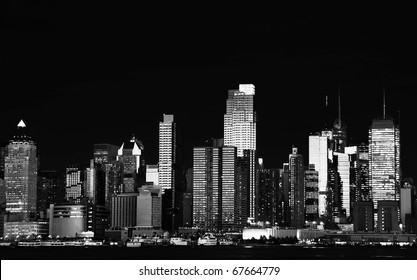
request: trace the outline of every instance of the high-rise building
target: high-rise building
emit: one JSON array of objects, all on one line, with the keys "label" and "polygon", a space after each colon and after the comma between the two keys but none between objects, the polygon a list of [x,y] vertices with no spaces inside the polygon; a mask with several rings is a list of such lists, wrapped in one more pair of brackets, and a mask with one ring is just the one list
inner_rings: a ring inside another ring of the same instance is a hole
[{"label": "high-rise building", "polygon": [[359,185],[358,183],[359,191],[359,196],[361,201],[367,201],[371,200],[371,192],[369,180],[369,146],[365,144],[362,144],[358,146],[358,154],[359,176]]},{"label": "high-rise building", "polygon": [[176,124],[174,121],[174,115],[169,115],[163,114],[163,121],[159,123],[159,168],[158,172],[159,180],[158,178],[159,184],[163,189],[164,192],[167,189],[174,189],[175,178],[174,169],[176,162]]},{"label": "high-rise building", "polygon": [[65,188],[64,177],[62,173],[57,171],[39,171],[38,174],[37,204],[37,210],[39,214],[39,218],[45,219],[47,214],[47,210],[51,204],[63,204],[65,197]]},{"label": "high-rise building", "polygon": [[[342,152],[334,152],[334,157],[335,161],[336,169],[339,174],[340,180],[340,187],[339,185],[341,196],[341,207],[343,210],[343,215],[349,218],[350,214],[350,167],[349,154],[346,152],[340,153]],[[345,147],[346,151],[349,147]]]},{"label": "high-rise building", "polygon": [[257,218],[257,207],[256,202],[258,202],[256,180],[256,166],[257,162],[256,157],[256,126],[257,120],[256,113],[254,110],[254,104],[255,86],[252,84],[240,84],[238,90],[228,90],[228,98],[226,102],[226,113],[224,116],[224,146],[237,147],[237,157],[247,157],[242,161],[246,162],[246,170],[244,172],[248,174],[247,176],[248,192],[249,192],[248,199],[249,217],[252,222]]},{"label": "high-rise building", "polygon": [[319,173],[315,170],[315,166],[311,163],[308,168],[305,172],[305,220],[310,223],[317,222],[319,217],[318,204],[318,199],[319,195],[318,188]]},{"label": "high-rise building", "polygon": [[212,231],[227,230],[237,230],[243,228],[246,222],[247,214],[247,205],[246,174],[238,164],[236,147],[227,147],[198,147],[194,148],[193,159],[193,226]]},{"label": "high-rise building", "polygon": [[106,143],[102,143],[98,144],[94,144],[94,163],[99,164],[103,164],[112,163],[116,161],[117,153],[119,148],[115,145],[110,144]]},{"label": "high-rise building", "polygon": [[[121,192],[126,193],[130,193],[137,192],[137,188],[144,183],[140,179],[140,175],[143,170],[145,166],[143,155],[144,146],[141,141],[137,140],[133,135],[132,138],[128,142],[124,142],[118,150],[117,159],[122,165],[122,181],[123,183]],[[145,178],[142,179],[145,181]]]},{"label": "high-rise building", "polygon": [[119,229],[127,227],[134,227],[138,225],[138,219],[137,221],[138,213],[138,205],[139,193],[121,193],[123,194],[114,195],[112,196],[111,219],[111,228],[115,229]]},{"label": "high-rise building", "polygon": [[339,92],[338,99],[339,97],[338,117],[335,121],[333,126],[332,129],[333,147],[333,151],[340,153],[344,153],[345,152],[345,148],[347,145],[347,130],[346,125],[342,122],[341,115],[341,108],[340,93],[340,89],[339,87]]},{"label": "high-rise building", "polygon": [[289,155],[289,171],[290,193],[291,224],[292,227],[300,228],[304,228],[305,202],[304,167],[303,158],[302,154],[298,154],[298,150],[295,146],[292,149],[292,154]]},{"label": "high-rise building", "polygon": [[321,217],[326,214],[326,197],[328,177],[328,173],[329,163],[328,165],[329,157],[329,141],[328,137],[320,134],[309,136],[309,164],[313,164],[318,172],[318,190],[319,194],[318,203],[319,216]]},{"label": "high-rise building", "polygon": [[281,203],[283,211],[281,224],[280,222],[279,225],[286,226],[290,226],[291,224],[291,219],[290,198],[290,178],[289,165],[288,163],[284,163],[282,168],[280,172],[282,194]]},{"label": "high-rise building", "polygon": [[265,222],[271,225],[278,225],[282,218],[281,215],[282,211],[280,202],[279,200],[281,195],[280,186],[280,174],[278,169],[267,169],[261,168],[258,170],[259,176],[259,193],[258,216],[258,221]]},{"label": "high-rise building", "polygon": [[158,165],[146,165],[146,183],[151,183],[154,185],[159,185],[159,176]]},{"label": "high-rise building", "polygon": [[374,204],[374,210],[375,226],[379,228],[377,210],[379,201],[389,200],[398,202],[400,198],[400,132],[399,127],[395,125],[393,119],[386,119],[384,115],[384,119],[374,119],[369,130],[369,179],[371,191],[371,198]]},{"label": "high-rise building", "polygon": [[5,158],[7,153],[7,142],[0,142],[0,179],[4,179],[4,171],[5,165],[4,167],[5,162]]},{"label": "high-rise building", "polygon": [[80,204],[82,199],[84,196],[84,187],[83,183],[84,179],[84,171],[81,165],[71,165],[66,168],[66,172],[65,181],[66,179],[65,197],[66,201],[72,204]]},{"label": "high-rise building", "polygon": [[161,224],[162,212],[162,207],[161,186],[142,186],[139,190],[139,195],[137,203],[137,226],[150,227],[157,228],[161,228],[162,222]]},{"label": "high-rise building", "polygon": [[38,167],[37,148],[35,143],[30,136],[27,135],[25,123],[21,120],[18,125],[16,134],[10,141],[7,147],[7,154],[5,157],[5,170],[4,178],[6,186],[6,211],[10,212],[10,217],[14,216],[11,221],[29,221],[32,219],[36,218],[37,184],[37,171]]},{"label": "high-rise building", "polygon": [[5,182],[1,177],[0,180],[0,237],[2,237],[4,233],[4,223],[5,219],[6,201],[6,195],[5,186]]},{"label": "high-rise building", "polygon": [[374,231],[373,205],[372,201],[368,200],[369,201],[359,201],[354,203],[353,211],[353,215],[354,231],[357,232],[363,232]]},{"label": "high-rise building", "polygon": [[393,200],[379,200],[378,203],[377,213],[378,217],[378,223],[377,228],[378,232],[398,232],[399,230],[399,224],[398,220],[399,212],[399,201]]}]

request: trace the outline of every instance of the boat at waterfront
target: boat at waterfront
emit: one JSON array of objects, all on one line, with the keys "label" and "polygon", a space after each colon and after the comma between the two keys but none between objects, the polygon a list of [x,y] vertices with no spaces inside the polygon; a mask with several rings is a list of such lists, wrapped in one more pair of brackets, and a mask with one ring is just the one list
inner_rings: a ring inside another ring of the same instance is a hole
[{"label": "boat at waterfront", "polygon": [[216,237],[211,233],[207,233],[200,237],[199,238],[197,244],[197,245],[202,246],[213,246],[217,245],[217,241],[218,241]]},{"label": "boat at waterfront", "polygon": [[176,246],[188,246],[190,244],[190,240],[184,239],[186,238],[176,237],[172,237],[170,240],[170,244]]}]

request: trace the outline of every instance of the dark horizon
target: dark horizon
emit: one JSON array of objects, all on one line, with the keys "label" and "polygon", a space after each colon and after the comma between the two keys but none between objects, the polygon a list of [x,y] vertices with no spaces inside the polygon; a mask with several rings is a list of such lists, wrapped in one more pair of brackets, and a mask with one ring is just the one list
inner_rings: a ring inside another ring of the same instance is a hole
[{"label": "dark horizon", "polygon": [[156,164],[158,160],[158,124],[164,114],[174,114],[178,135],[178,145],[183,147],[185,166],[192,167],[192,147],[203,145],[206,138],[223,138],[223,118],[228,90],[237,88],[239,84],[250,83],[255,85],[255,109],[258,115],[257,141],[259,154],[267,168],[282,168],[282,164],[287,161],[293,145],[298,147],[306,165],[308,161],[308,135],[323,129],[325,121],[325,95],[329,96],[330,122],[337,118],[337,98],[339,84],[342,103],[342,119],[347,125],[348,138],[351,144],[367,143],[368,129],[373,118],[381,117],[383,88],[386,93],[387,114],[397,118],[399,110],[401,115],[401,160],[403,176],[417,178],[413,157],[417,152],[413,140],[413,103],[410,96],[416,92],[416,45],[412,37],[414,24],[405,17],[400,19],[374,15],[314,17],[265,16],[260,20],[247,20],[235,21],[227,17],[214,19],[198,14],[187,17],[161,14],[137,15],[135,10],[117,7],[84,7],[79,4],[61,3],[54,6],[45,3],[17,5],[10,1],[3,5],[1,32],[5,42],[1,66],[3,80],[0,84],[2,98],[0,142],[8,141],[13,135],[20,119],[24,120],[39,149],[41,170],[54,169],[62,170],[67,165],[92,158],[94,143],[110,143],[119,146],[133,134],[144,143],[147,164]]}]

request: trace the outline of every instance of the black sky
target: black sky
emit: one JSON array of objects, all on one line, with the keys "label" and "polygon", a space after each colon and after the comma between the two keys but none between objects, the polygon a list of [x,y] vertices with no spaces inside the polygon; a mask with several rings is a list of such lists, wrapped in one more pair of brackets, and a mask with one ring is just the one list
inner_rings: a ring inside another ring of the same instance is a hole
[{"label": "black sky", "polygon": [[372,118],[382,115],[382,91],[385,84],[387,100],[387,113],[396,116],[401,110],[402,161],[403,175],[417,177],[414,159],[417,151],[413,139],[414,108],[413,95],[416,91],[415,20],[406,17],[377,14],[356,14],[325,16],[271,11],[267,8],[252,13],[251,6],[242,11],[219,14],[198,7],[192,12],[177,7],[175,11],[122,6],[86,6],[81,4],[26,1],[6,1],[1,3],[1,77],[0,142],[10,139],[19,120],[23,118],[38,144],[42,169],[62,169],[66,164],[87,160],[91,157],[93,143],[107,142],[119,145],[133,133],[144,142],[148,164],[157,163],[158,124],[164,113],[173,113],[175,117],[186,166],[192,165],[192,147],[202,145],[207,138],[223,138],[223,118],[228,89],[237,88],[239,83],[254,83],[256,88],[255,107],[259,117],[257,134],[259,152],[267,167],[281,167],[287,160],[292,144],[298,146],[301,153],[308,155],[308,134],[324,128],[324,99],[328,95],[332,119],[337,116],[337,91],[340,84],[342,103],[342,118],[348,126],[348,135],[352,144],[367,142],[368,128]]}]

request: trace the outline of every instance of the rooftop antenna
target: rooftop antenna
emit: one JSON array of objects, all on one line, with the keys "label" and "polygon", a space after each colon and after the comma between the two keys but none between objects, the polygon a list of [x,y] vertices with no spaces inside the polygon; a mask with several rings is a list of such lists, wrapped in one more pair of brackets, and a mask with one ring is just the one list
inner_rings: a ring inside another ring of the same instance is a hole
[{"label": "rooftop antenna", "polygon": [[383,92],[383,118],[385,121],[385,117],[386,111],[385,113],[386,108],[385,99],[385,85],[384,83]]},{"label": "rooftop antenna", "polygon": [[338,86],[338,100],[339,106],[338,104],[339,108],[337,109],[339,109],[338,114],[338,123],[340,128],[341,126],[341,105],[340,90],[340,83]]}]

